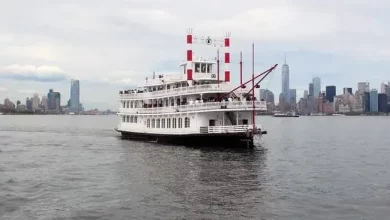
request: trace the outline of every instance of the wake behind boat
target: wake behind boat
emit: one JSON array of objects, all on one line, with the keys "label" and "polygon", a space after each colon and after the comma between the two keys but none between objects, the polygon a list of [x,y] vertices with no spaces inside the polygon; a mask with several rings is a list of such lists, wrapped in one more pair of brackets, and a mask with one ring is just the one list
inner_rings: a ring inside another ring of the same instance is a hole
[{"label": "wake behind boat", "polygon": [[[150,78],[146,78],[144,85],[132,90],[124,90],[119,92],[119,105],[118,113],[120,120],[116,129],[125,138],[184,145],[211,146],[219,145],[224,146],[253,146],[256,141],[260,139],[262,135],[267,133],[262,127],[256,124],[255,117],[255,111],[266,111],[266,101],[256,101],[254,94],[254,88],[258,88],[261,81],[276,68],[276,65],[255,77],[254,72],[250,81],[242,83],[242,62],[240,62],[240,84],[235,86],[230,83],[230,71],[229,67],[230,59],[230,33],[221,39],[201,38],[192,35],[192,30],[187,35],[187,61],[179,66],[181,74],[155,74]],[[219,51],[216,59],[206,59],[200,56],[194,56],[192,48],[193,44],[197,44],[214,47],[223,47],[225,51],[224,58],[224,74],[220,74],[220,68]],[[256,84],[255,81],[261,76],[260,80]]]}]

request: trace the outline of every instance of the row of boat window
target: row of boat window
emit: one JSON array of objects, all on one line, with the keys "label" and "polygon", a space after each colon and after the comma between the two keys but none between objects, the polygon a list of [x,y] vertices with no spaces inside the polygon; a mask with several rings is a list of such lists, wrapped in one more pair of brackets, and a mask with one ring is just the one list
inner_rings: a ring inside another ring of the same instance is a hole
[{"label": "row of boat window", "polygon": [[[183,118],[169,118],[165,119],[147,119],[146,125],[147,123],[147,128],[183,128]],[[184,128],[189,128],[190,126],[190,119],[189,117],[185,117],[184,120]]]},{"label": "row of boat window", "polygon": [[133,123],[137,123],[137,116],[123,116],[122,118],[122,122]]}]

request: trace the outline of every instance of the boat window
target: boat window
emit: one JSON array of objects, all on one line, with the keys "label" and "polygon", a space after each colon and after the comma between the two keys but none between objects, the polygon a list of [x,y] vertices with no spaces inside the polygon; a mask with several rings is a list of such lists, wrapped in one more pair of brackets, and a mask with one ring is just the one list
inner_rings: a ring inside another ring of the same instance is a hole
[{"label": "boat window", "polygon": [[242,121],[243,126],[244,125],[248,125],[248,121],[249,120],[245,119],[243,120]]},{"label": "boat window", "polygon": [[172,128],[176,128],[177,123],[176,125],[177,122],[177,119],[175,118],[173,118],[172,123]]},{"label": "boat window", "polygon": [[127,101],[126,104],[126,108],[129,108],[129,101]]},{"label": "boat window", "polygon": [[155,128],[155,119],[152,119],[152,128]]},{"label": "boat window", "polygon": [[201,65],[201,71],[202,73],[206,73],[206,64],[204,63],[202,64]]},{"label": "boat window", "polygon": [[161,122],[161,128],[165,128],[165,119],[162,119]]},{"label": "boat window", "polygon": [[178,128],[182,128],[182,118],[178,118]]},{"label": "boat window", "polygon": [[170,85],[167,85],[167,89],[170,89]]},{"label": "boat window", "polygon": [[190,118],[189,117],[185,117],[185,128],[189,128],[190,126]]},{"label": "boat window", "polygon": [[198,73],[200,72],[200,63],[195,63],[195,72]]},{"label": "boat window", "polygon": [[132,100],[130,103],[130,108],[134,108],[134,105],[133,107],[134,103]]},{"label": "boat window", "polygon": [[169,117],[167,120],[167,128],[171,128],[171,119]]},{"label": "boat window", "polygon": [[150,128],[150,119],[147,119],[147,128]]},{"label": "boat window", "polygon": [[123,104],[122,107],[125,108],[126,102],[124,101],[121,103]]},{"label": "boat window", "polygon": [[127,122],[130,122],[130,116],[127,116]]},{"label": "boat window", "polygon": [[134,123],[137,123],[137,116],[135,116],[134,119]]},{"label": "boat window", "polygon": [[122,122],[126,122],[126,116],[122,116]]},{"label": "boat window", "polygon": [[207,67],[207,73],[212,73],[212,64],[208,64]]},{"label": "boat window", "polygon": [[134,123],[133,122],[134,117],[132,115],[130,118],[130,123]]},{"label": "boat window", "polygon": [[209,126],[215,126],[216,123],[215,122],[217,121],[213,120],[209,120]]},{"label": "boat window", "polygon": [[157,119],[156,122],[156,128],[160,128],[160,119]]}]

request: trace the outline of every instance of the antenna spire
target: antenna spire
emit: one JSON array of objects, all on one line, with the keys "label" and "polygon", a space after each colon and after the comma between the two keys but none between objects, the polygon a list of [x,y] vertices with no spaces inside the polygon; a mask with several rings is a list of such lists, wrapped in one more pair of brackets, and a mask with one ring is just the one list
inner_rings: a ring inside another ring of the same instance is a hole
[{"label": "antenna spire", "polygon": [[286,53],[284,53],[285,63],[286,64],[287,64]]}]

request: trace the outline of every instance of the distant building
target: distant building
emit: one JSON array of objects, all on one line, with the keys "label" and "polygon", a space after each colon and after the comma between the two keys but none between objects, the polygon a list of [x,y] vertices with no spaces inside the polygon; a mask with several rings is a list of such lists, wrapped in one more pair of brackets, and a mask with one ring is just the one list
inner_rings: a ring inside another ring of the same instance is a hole
[{"label": "distant building", "polygon": [[285,102],[289,102],[290,98],[290,93],[289,95],[290,90],[289,79],[290,79],[289,72],[289,66],[288,66],[285,58],[285,62],[283,66],[282,67],[282,88],[283,98]]},{"label": "distant building", "polygon": [[306,99],[308,98],[309,94],[307,90],[304,90],[304,93],[303,98]]},{"label": "distant building", "polygon": [[60,111],[61,96],[59,92],[54,92],[53,89],[50,89],[48,95],[47,94],[48,102],[48,111],[56,113],[59,113]]},{"label": "distant building", "polygon": [[46,96],[42,96],[41,105],[43,113],[44,111],[45,113],[48,109],[48,101]]},{"label": "distant building", "polygon": [[336,86],[326,86],[326,98],[329,102],[333,103],[334,99],[334,98],[336,95]]},{"label": "distant building", "polygon": [[10,109],[15,109],[15,104],[7,98],[7,99],[4,100],[4,107]]},{"label": "distant building", "polygon": [[343,94],[347,94],[348,93],[352,95],[353,94],[352,89],[353,88],[343,88]]},{"label": "distant building", "polygon": [[312,96],[313,98],[314,94],[314,87],[313,83],[310,83],[309,86],[309,96]]},{"label": "distant building", "polygon": [[28,96],[26,99],[26,110],[28,111],[32,111],[32,97],[31,100]]},{"label": "distant building", "polygon": [[31,111],[35,111],[41,108],[39,106],[40,104],[40,100],[38,94],[34,94],[34,95],[31,99],[32,105],[31,109],[33,110]]},{"label": "distant building", "polygon": [[273,103],[274,105],[274,96],[273,92],[267,89],[260,89],[260,100],[263,100],[267,102],[268,103]]},{"label": "distant building", "polygon": [[370,92],[370,86],[369,82],[359,82],[358,85],[358,89],[359,93]]},{"label": "distant building", "polygon": [[79,80],[73,80],[72,78],[71,82],[70,95],[70,101],[69,106],[71,111],[79,112],[80,98],[80,87]]},{"label": "distant building", "polygon": [[314,97],[319,97],[321,90],[321,79],[319,77],[315,77],[314,79],[313,77],[313,87]]},{"label": "distant building", "polygon": [[372,89],[370,92],[370,112],[378,112],[378,91],[376,89]]},{"label": "distant building", "polygon": [[371,93],[367,92],[362,93],[364,94],[363,101],[363,108],[364,112],[370,112],[370,94]]},{"label": "distant building", "polygon": [[387,94],[383,93],[379,93],[378,96],[378,111],[383,113],[387,113],[388,111]]},{"label": "distant building", "polygon": [[384,83],[381,83],[381,88],[380,93],[382,93],[386,94],[387,92],[388,85]]}]

